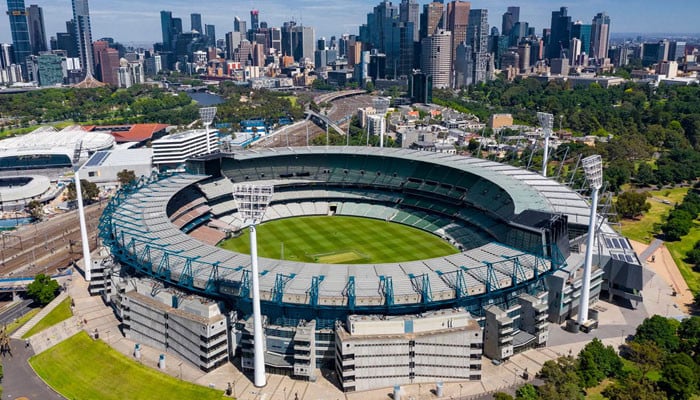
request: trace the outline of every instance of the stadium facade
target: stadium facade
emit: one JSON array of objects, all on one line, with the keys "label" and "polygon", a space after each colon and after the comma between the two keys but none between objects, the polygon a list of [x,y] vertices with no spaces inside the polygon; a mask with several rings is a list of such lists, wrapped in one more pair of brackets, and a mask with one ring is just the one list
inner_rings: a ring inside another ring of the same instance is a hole
[{"label": "stadium facade", "polygon": [[[528,171],[482,159],[418,151],[356,147],[334,148],[305,147],[210,155],[188,160],[186,173],[175,175],[153,175],[119,192],[108,205],[100,222],[100,235],[114,263],[95,261],[93,288],[99,288],[121,316],[126,336],[175,353],[206,371],[239,356],[243,370],[253,372],[250,256],[221,249],[214,245],[245,227],[232,194],[233,184],[256,182],[275,185],[275,193],[263,221],[306,215],[346,215],[383,220],[413,226],[443,238],[461,251],[457,254],[418,261],[368,265],[304,263],[260,258],[260,287],[265,335],[266,371],[314,380],[320,368],[336,372],[338,386],[347,392],[395,384],[481,379],[481,354],[501,361],[522,350],[546,345],[549,322],[559,324],[576,314],[580,294],[583,258],[582,247],[588,222],[589,205],[581,195],[554,181]],[[602,220],[598,225],[590,298],[593,303],[602,295],[641,302],[642,268],[629,243]]]}]

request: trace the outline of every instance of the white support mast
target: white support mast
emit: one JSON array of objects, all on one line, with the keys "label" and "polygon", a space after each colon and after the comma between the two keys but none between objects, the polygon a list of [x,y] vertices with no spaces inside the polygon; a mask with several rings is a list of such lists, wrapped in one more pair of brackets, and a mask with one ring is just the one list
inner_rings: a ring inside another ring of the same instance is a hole
[{"label": "white support mast", "polygon": [[598,192],[602,185],[603,178],[602,169],[602,160],[600,155],[593,155],[583,159],[582,164],[586,178],[591,189],[591,205],[585,256],[584,265],[583,277],[577,323],[581,326],[588,321],[590,294],[592,261],[597,215]]},{"label": "white support mast", "polygon": [[83,199],[80,179],[78,171],[75,171],[74,180],[75,178],[75,186],[78,206],[79,220],[81,235],[85,280],[89,282],[91,279],[91,260],[85,216],[83,203]]}]

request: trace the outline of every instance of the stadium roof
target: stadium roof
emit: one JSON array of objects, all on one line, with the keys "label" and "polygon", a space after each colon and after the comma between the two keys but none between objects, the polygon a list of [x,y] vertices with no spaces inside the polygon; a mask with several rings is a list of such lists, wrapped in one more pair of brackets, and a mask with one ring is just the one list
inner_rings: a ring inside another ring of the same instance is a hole
[{"label": "stadium roof", "polygon": [[153,139],[153,136],[157,133],[165,130],[170,125],[164,124],[134,124],[132,125],[97,126],[84,126],[83,129],[87,131],[96,131],[109,132],[115,139],[117,143],[132,142],[140,142]]},{"label": "stadium roof", "polygon": [[474,174],[491,181],[505,190],[512,197],[515,207],[514,213],[519,213],[528,209],[550,212],[561,213],[567,215],[570,223],[587,225],[590,209],[587,201],[578,193],[554,180],[520,168],[483,159],[443,153],[392,148],[379,149],[368,147],[353,146],[355,147],[335,147],[331,149],[324,147],[279,148],[262,149],[234,152],[234,158],[243,160],[251,158],[260,158],[278,155],[313,154],[326,154],[330,151],[343,154],[386,156],[418,161],[423,161],[453,168]]},{"label": "stadium roof", "polygon": [[47,192],[50,188],[50,182],[49,177],[37,175],[27,175],[27,176],[7,178],[5,179],[22,178],[30,179],[26,184],[17,186],[0,186],[0,202],[13,202],[38,197]]},{"label": "stadium roof", "polygon": [[87,132],[78,125],[67,127],[59,131],[52,127],[41,127],[27,134],[6,139],[0,141],[0,151],[5,150],[12,150],[20,152],[26,150],[35,150],[42,149],[46,150],[61,149],[70,149],[71,153],[81,143],[82,150],[90,152],[111,148],[115,142],[114,138],[109,134],[101,132]]}]

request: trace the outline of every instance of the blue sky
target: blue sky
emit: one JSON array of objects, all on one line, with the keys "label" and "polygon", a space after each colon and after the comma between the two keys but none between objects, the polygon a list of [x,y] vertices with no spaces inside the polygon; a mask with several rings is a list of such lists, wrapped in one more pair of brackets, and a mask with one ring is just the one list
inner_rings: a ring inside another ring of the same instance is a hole
[{"label": "blue sky", "polygon": [[[202,1],[180,0],[90,0],[93,38],[112,37],[121,42],[153,42],[161,40],[159,10],[171,10],[174,16],[182,17],[184,29],[189,29],[190,24],[189,13],[200,12],[204,24],[215,24],[218,38],[222,38],[225,33],[232,30],[233,18],[237,15],[249,23],[249,11],[254,8],[260,10],[260,20],[279,27],[283,21],[292,19],[316,27],[316,37],[345,33],[357,34],[359,25],[366,21],[366,15],[380,0],[272,0],[240,1],[212,0]],[[521,9],[521,19],[536,27],[538,34],[549,24],[551,12],[562,6],[569,6],[569,15],[588,24],[597,12],[606,11],[611,18],[611,32],[670,33],[700,33],[698,18],[700,14],[700,2],[693,0],[650,1],[646,0],[587,0],[572,2],[552,0],[511,1],[501,0],[472,0],[472,8],[487,8],[489,12],[489,23],[500,28],[501,16],[508,6],[519,5]],[[65,21],[71,18],[71,0],[24,0],[27,5],[36,3],[44,9],[47,38],[65,30]],[[0,9],[0,42],[12,42],[6,13],[7,2],[1,1]],[[401,0],[393,0],[395,5]]]}]

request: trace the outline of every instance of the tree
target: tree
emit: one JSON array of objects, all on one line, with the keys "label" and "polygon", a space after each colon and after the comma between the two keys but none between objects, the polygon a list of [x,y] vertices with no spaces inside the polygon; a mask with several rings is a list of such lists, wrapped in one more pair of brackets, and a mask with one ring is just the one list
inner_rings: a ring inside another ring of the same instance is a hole
[{"label": "tree", "polygon": [[642,377],[646,375],[650,370],[658,368],[663,363],[664,354],[655,343],[643,341],[634,341],[634,340],[627,343],[624,349],[626,356],[626,358],[638,365],[640,369]]},{"label": "tree", "polygon": [[59,286],[58,282],[47,275],[43,274],[39,274],[35,276],[34,281],[27,286],[27,295],[42,306],[44,306],[53,300],[59,292]]},{"label": "tree", "polygon": [[612,400],[665,400],[666,398],[665,393],[659,390],[655,384],[645,377],[640,380],[636,380],[629,377],[621,379],[604,389],[602,393],[607,399]]},{"label": "tree", "polygon": [[134,171],[125,169],[117,173],[117,178],[121,186],[126,186],[126,185],[134,183],[136,180],[136,176]]},{"label": "tree", "polygon": [[678,331],[681,341],[681,350],[685,352],[692,352],[696,356],[700,355],[700,316],[693,316],[683,320],[680,325]]},{"label": "tree", "polygon": [[43,216],[43,205],[37,200],[32,200],[27,204],[27,208],[29,212],[33,219],[37,220],[41,220]]},{"label": "tree", "polygon": [[636,172],[635,179],[638,186],[648,186],[655,182],[654,172],[651,166],[647,162],[643,162],[639,164]]},{"label": "tree", "polygon": [[529,383],[522,386],[516,390],[516,395],[515,400],[537,400],[539,397],[536,387]]},{"label": "tree", "polygon": [[676,209],[671,212],[665,224],[662,225],[661,229],[665,236],[666,240],[671,241],[675,241],[680,240],[680,238],[688,234],[693,225],[694,218],[691,214],[684,210]]},{"label": "tree", "polygon": [[627,191],[620,194],[617,199],[616,206],[616,210],[625,218],[634,218],[649,210],[652,206],[647,201],[648,195],[647,193],[643,193],[631,191]]},{"label": "tree", "polygon": [[550,360],[545,362],[538,375],[545,383],[537,388],[541,399],[546,400],[569,400],[584,399],[583,392],[580,386],[580,380],[576,370],[576,361],[572,356],[560,357],[556,360]]},{"label": "tree", "polygon": [[638,326],[635,334],[634,341],[639,342],[651,342],[655,344],[661,349],[669,352],[673,352],[677,350],[679,346],[679,339],[677,335],[677,331],[681,323],[673,319],[666,318],[655,314],[654,316],[647,318]]},{"label": "tree", "polygon": [[697,378],[692,369],[682,364],[669,364],[662,369],[662,377],[660,383],[661,388],[665,391],[670,399],[679,400],[689,399],[697,390]]},{"label": "tree", "polygon": [[[91,200],[99,196],[99,189],[95,183],[87,181],[88,180],[81,179],[81,189],[84,203],[88,205]],[[68,201],[76,200],[77,196],[76,194],[75,183],[71,182],[66,186],[67,192],[66,197]]]},{"label": "tree", "polygon": [[598,384],[607,377],[612,377],[617,375],[622,368],[622,362],[612,346],[606,346],[597,338],[595,338],[583,348],[579,354],[577,370],[582,383],[585,388],[596,386]]}]

